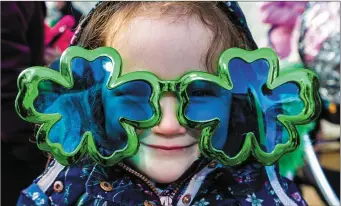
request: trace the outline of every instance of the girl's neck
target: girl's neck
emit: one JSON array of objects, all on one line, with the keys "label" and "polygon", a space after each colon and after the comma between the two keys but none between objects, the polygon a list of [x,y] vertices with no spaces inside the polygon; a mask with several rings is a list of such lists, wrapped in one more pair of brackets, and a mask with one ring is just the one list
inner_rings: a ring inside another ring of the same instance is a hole
[{"label": "girl's neck", "polygon": [[176,181],[168,183],[160,183],[153,181],[146,175],[138,171],[133,165],[126,161],[124,163],[125,167],[126,166],[125,170],[131,173],[141,179],[142,178],[145,183],[158,195],[159,195],[163,193],[172,193],[175,195],[184,184],[195,174],[203,168],[209,163],[209,160],[203,157],[199,157],[196,161],[193,162],[191,166],[187,169],[185,173],[180,176]]}]

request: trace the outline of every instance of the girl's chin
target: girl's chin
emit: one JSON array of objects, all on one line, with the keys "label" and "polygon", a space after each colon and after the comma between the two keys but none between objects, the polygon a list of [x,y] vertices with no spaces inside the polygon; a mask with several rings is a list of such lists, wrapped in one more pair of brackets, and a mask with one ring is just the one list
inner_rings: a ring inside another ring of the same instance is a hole
[{"label": "girl's chin", "polygon": [[186,171],[197,158],[189,159],[185,159],[167,160],[163,159],[161,162],[159,159],[150,159],[146,162],[144,163],[135,161],[134,158],[129,161],[137,170],[139,172],[145,175],[150,179],[153,181],[160,183],[170,183],[175,181],[180,178],[182,174]]},{"label": "girl's chin", "polygon": [[191,148],[191,152],[186,154],[170,155],[169,156],[158,154],[160,155],[155,155],[154,151],[151,151],[147,148],[140,147],[139,152],[133,157],[128,160],[137,170],[145,175],[153,181],[160,183],[170,183],[175,181],[180,178],[182,174],[186,171],[199,156],[199,151],[197,147]]},{"label": "girl's chin", "polygon": [[180,178],[182,174],[186,171],[187,168],[183,168],[163,169],[158,168],[153,170],[153,168],[152,167],[150,171],[146,171],[145,173],[152,181],[160,183],[170,183],[175,181]]}]

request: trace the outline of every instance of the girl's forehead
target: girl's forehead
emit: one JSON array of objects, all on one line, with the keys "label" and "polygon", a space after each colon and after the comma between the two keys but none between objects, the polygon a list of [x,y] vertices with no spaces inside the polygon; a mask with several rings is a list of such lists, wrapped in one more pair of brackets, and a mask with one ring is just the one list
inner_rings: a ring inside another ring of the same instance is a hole
[{"label": "girl's forehead", "polygon": [[169,16],[157,18],[141,16],[135,18],[130,21],[122,28],[118,31],[109,46],[114,47],[121,54],[123,62],[123,73],[145,70],[150,71],[154,73],[161,78],[166,79],[173,79],[178,77],[191,70],[199,70],[206,71],[205,64],[205,57],[211,44],[212,34],[205,26],[202,22],[195,17],[180,18]]}]

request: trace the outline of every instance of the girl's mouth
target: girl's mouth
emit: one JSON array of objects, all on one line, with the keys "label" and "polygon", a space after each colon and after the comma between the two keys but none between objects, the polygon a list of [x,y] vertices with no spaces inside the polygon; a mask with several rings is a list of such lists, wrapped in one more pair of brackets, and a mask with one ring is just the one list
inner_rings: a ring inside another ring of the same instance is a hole
[{"label": "girl's mouth", "polygon": [[189,145],[183,146],[168,146],[156,145],[146,144],[141,142],[142,145],[156,149],[165,150],[182,150],[190,147],[198,143],[196,143],[196,142]]}]

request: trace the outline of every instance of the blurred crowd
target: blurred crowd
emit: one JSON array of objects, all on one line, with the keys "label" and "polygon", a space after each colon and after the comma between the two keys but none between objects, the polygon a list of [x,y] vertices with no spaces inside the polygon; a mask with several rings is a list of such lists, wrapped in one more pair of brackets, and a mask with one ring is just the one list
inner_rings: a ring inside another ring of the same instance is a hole
[{"label": "blurred crowd", "polygon": [[83,14],[79,10],[75,8],[71,2],[62,1],[45,3],[36,1],[26,2],[15,2],[1,2],[1,112],[2,119],[1,124],[1,172],[2,176],[1,180],[2,186],[7,185],[8,189],[2,189],[1,197],[1,203],[5,205],[15,205],[20,191],[31,183],[44,169],[48,159],[48,155],[41,152],[36,146],[34,134],[35,126],[24,121],[16,114],[14,103],[17,93],[17,79],[21,71],[31,66],[41,66],[48,65],[58,58],[67,47]]},{"label": "blurred crowd", "polygon": [[[15,111],[14,103],[17,93],[17,79],[20,72],[31,66],[48,65],[58,58],[68,46],[79,22],[84,14],[89,11],[94,2],[90,5],[83,2],[60,2],[1,2],[1,111],[2,115],[1,128],[1,144],[2,184],[9,188],[2,191],[1,197],[3,205],[15,205],[20,190],[31,184],[32,180],[44,170],[49,157],[38,149],[34,143],[34,134],[35,126],[21,120]],[[261,3],[248,3],[256,6],[261,15],[261,22],[270,28],[264,38],[267,42],[267,46],[273,48],[280,58],[281,69],[295,69],[304,68],[311,69],[319,75],[320,81],[320,94],[323,104],[321,116],[308,131],[317,156],[330,152],[340,153],[340,66],[340,3],[336,2],[265,2]],[[312,185],[326,205],[328,203],[311,172],[304,160],[304,148],[301,152],[302,164],[289,167],[283,175],[295,180],[298,185]],[[340,198],[340,167],[333,169],[322,166],[323,171],[336,195]],[[250,18],[246,12],[246,19]]]}]

